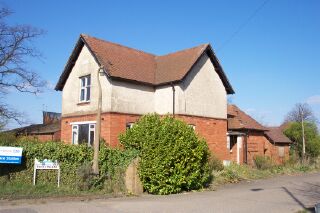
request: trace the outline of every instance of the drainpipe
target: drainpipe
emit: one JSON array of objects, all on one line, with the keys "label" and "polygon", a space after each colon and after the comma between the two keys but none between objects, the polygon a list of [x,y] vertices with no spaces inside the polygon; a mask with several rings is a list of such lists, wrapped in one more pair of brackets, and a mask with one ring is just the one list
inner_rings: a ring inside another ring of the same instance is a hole
[{"label": "drainpipe", "polygon": [[100,66],[97,71],[96,73],[98,90],[98,100],[97,111],[96,122],[95,131],[94,144],[93,146],[94,150],[93,163],[92,170],[93,168],[93,173],[97,175],[99,174],[99,166],[98,162],[99,156],[99,144],[100,140],[101,124],[101,116],[102,100],[102,96],[101,85],[99,76],[100,74],[100,70],[104,69],[103,68],[103,66]]},{"label": "drainpipe", "polygon": [[175,117],[175,88],[173,82],[171,82],[171,85],[173,94],[172,98],[173,96],[173,106],[172,107],[173,117]]}]

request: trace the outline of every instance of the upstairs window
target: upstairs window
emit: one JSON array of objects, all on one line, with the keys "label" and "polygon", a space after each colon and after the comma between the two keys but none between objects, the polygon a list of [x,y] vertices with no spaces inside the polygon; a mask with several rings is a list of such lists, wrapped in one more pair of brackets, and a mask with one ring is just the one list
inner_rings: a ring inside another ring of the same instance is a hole
[{"label": "upstairs window", "polygon": [[90,89],[91,85],[91,76],[89,75],[81,77],[80,78],[80,102],[86,102],[90,101],[90,97],[91,93]]}]

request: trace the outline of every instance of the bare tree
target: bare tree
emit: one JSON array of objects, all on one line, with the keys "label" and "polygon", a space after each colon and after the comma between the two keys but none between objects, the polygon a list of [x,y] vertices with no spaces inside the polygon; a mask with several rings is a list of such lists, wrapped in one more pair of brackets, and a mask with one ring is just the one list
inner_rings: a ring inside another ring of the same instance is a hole
[{"label": "bare tree", "polygon": [[295,106],[287,115],[285,119],[285,123],[290,122],[297,122],[301,123],[302,131],[302,157],[304,161],[305,159],[305,143],[306,143],[305,139],[305,135],[304,122],[306,121],[313,122],[317,122],[317,120],[311,108],[308,104],[304,103],[299,103],[295,105]]},{"label": "bare tree", "polygon": [[302,117],[304,121],[317,122],[317,120],[310,106],[306,103],[297,103],[291,111],[286,115],[284,123],[285,122],[301,122]]},{"label": "bare tree", "polygon": [[15,90],[21,92],[31,93],[36,94],[41,92],[41,88],[45,87],[45,82],[41,80],[38,74],[27,67],[27,59],[41,56],[33,44],[33,40],[43,34],[43,31],[28,25],[8,25],[5,19],[13,13],[8,8],[0,8],[0,99],[0,125],[4,125],[9,120],[14,120],[21,123],[21,114],[16,111],[3,102],[3,99],[10,91]]}]

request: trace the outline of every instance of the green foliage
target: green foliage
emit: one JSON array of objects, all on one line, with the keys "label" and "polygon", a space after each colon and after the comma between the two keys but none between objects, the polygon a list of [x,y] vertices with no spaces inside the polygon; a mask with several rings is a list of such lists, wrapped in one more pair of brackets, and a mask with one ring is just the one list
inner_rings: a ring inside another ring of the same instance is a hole
[{"label": "green foliage", "polygon": [[11,146],[9,145],[13,144],[17,142],[17,140],[16,136],[12,133],[7,132],[4,132],[0,133],[0,142],[1,146]]},{"label": "green foliage", "polygon": [[154,194],[166,194],[177,193],[186,190],[190,190],[202,188],[208,181],[210,177],[208,161],[210,154],[207,144],[203,139],[199,139],[192,128],[185,123],[170,116],[166,116],[162,118],[156,114],[151,114],[142,117],[134,126],[119,137],[122,144],[128,149],[139,150],[140,159],[139,171],[139,175],[145,190]]},{"label": "green foliage", "polygon": [[126,191],[125,182],[124,178],[125,172],[124,168],[120,167],[116,167],[112,175],[107,175],[107,177],[104,184],[104,188],[106,192],[114,195],[118,195],[123,193]]},{"label": "green foliage", "polygon": [[254,158],[254,162],[257,169],[265,170],[268,169],[272,168],[274,166],[272,161],[270,157],[268,156],[255,156]]},{"label": "green foliage", "polygon": [[[320,156],[320,136],[315,123],[310,122],[306,122],[304,123],[305,135],[306,154],[308,157],[315,158],[319,156]],[[300,157],[302,156],[302,127],[301,123],[297,122],[292,122],[286,130],[284,131],[285,135],[293,141],[292,149],[296,152],[297,152]]]},{"label": "green foliage", "polygon": [[77,186],[78,185],[79,190],[89,190],[91,187],[91,181],[92,171],[92,167],[91,163],[88,162],[82,165],[77,169],[78,182]]},{"label": "green foliage", "polygon": [[[34,158],[41,160],[45,159],[56,160],[59,162],[61,169],[61,185],[84,190],[91,188],[102,188],[107,175],[112,175],[118,168],[125,168],[137,154],[136,151],[113,149],[101,143],[99,157],[100,175],[96,177],[91,175],[91,169],[90,167],[93,155],[93,151],[92,148],[85,145],[70,145],[58,142],[50,142],[42,143],[25,138],[22,139],[10,144],[10,146],[16,146],[23,147],[23,159],[21,165],[16,165],[0,164],[0,184],[8,181],[13,182],[19,182],[32,185]],[[51,170],[37,170],[37,184],[56,184],[57,175],[57,171]],[[0,141],[0,146],[7,145],[6,141]]]},{"label": "green foliage", "polygon": [[320,137],[319,135],[309,140],[306,144],[306,153],[308,153],[308,154],[311,158],[315,158],[319,156],[320,156]]}]

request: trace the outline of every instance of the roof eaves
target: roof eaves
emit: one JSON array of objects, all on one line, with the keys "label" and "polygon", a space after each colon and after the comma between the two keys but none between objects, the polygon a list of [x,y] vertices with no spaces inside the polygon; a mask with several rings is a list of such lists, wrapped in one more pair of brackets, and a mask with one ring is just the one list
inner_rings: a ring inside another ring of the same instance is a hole
[{"label": "roof eaves", "polygon": [[66,81],[70,74],[71,70],[75,64],[76,61],[83,47],[84,43],[80,36],[74,48],[73,49],[71,54],[67,62],[59,79],[55,87],[55,90],[58,91],[62,91],[63,88]]},{"label": "roof eaves", "polygon": [[216,62],[216,65],[218,69],[217,72],[219,75],[226,89],[228,95],[229,94],[235,94],[235,92],[225,73],[217,57],[210,44],[208,44],[207,49],[208,52],[209,50],[209,56],[211,56],[213,60],[213,62]]}]

